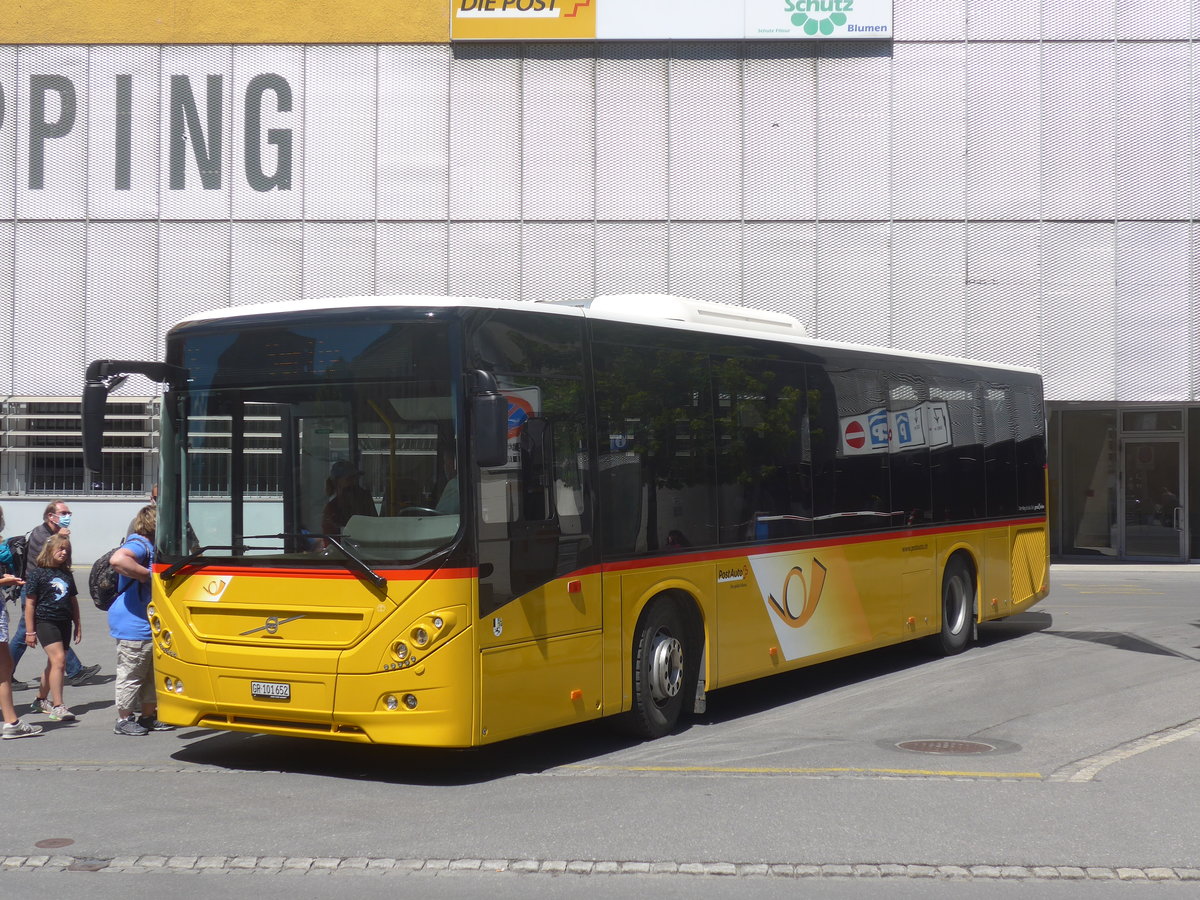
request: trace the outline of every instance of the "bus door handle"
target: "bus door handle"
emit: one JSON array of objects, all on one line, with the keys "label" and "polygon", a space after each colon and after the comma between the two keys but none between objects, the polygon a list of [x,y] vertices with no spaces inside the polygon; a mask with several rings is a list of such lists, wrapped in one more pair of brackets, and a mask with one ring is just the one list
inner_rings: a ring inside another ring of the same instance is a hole
[{"label": "bus door handle", "polygon": [[1181,505],[1174,508],[1173,519],[1173,526],[1175,530],[1180,531],[1182,530],[1182,517],[1183,509]]}]

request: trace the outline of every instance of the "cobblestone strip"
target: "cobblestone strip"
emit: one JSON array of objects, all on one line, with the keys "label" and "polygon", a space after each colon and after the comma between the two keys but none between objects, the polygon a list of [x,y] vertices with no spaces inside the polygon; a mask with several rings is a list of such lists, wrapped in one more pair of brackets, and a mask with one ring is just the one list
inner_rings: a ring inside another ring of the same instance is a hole
[{"label": "cobblestone strip", "polygon": [[445,859],[350,858],[322,857],[123,856],[105,859],[60,855],[0,856],[0,878],[5,871],[82,871],[123,874],[155,872],[196,873],[331,874],[339,871],[407,874],[412,872],[443,873],[479,872],[521,875],[589,876],[656,875],[812,879],[882,879],[997,880],[1031,882],[1104,880],[1121,881],[1200,881],[1200,868],[1173,867],[1033,866],[979,864],[941,865],[898,863],[822,864],[581,860],[494,859],[471,858]]},{"label": "cobblestone strip", "polygon": [[1200,733],[1200,719],[1195,719],[1128,742],[1096,755],[1064,766],[1050,775],[1046,780],[1053,782],[1085,782],[1092,781],[1098,773],[1109,766],[1139,754]]}]

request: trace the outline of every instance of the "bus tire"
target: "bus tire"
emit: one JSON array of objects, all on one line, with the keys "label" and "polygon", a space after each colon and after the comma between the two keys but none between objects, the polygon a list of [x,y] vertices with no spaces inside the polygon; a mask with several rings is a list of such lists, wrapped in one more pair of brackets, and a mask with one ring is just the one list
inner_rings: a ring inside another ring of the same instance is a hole
[{"label": "bus tire", "polygon": [[976,589],[974,574],[969,564],[960,556],[955,556],[948,564],[943,574],[942,586],[941,629],[934,646],[943,655],[948,656],[958,654],[965,650],[971,639],[975,609]]},{"label": "bus tire", "polygon": [[694,681],[689,678],[690,669],[695,667],[685,622],[676,604],[668,600],[660,599],[648,605],[639,619],[633,647],[633,706],[626,715],[626,731],[647,739],[659,738],[671,732],[678,723],[686,698],[686,686]]}]

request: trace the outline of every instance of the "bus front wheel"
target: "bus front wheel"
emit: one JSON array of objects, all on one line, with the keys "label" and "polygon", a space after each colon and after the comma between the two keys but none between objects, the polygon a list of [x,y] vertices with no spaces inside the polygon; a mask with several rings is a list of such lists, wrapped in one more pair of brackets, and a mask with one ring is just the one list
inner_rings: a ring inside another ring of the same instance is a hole
[{"label": "bus front wheel", "polygon": [[660,599],[649,606],[640,617],[635,638],[633,658],[633,702],[626,721],[628,731],[645,738],[658,738],[670,732],[679,721],[685,699],[688,667],[693,666],[683,617],[674,603]]},{"label": "bus front wheel", "polygon": [[942,610],[940,634],[936,638],[936,648],[944,655],[955,655],[965,650],[971,637],[975,607],[975,580],[970,566],[959,556],[951,560],[944,573],[942,584]]}]

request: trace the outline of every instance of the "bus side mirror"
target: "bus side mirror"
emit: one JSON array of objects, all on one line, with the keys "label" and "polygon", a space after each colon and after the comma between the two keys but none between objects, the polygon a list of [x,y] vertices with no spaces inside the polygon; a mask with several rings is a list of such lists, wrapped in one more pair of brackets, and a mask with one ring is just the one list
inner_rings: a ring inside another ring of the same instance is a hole
[{"label": "bus side mirror", "polygon": [[490,468],[504,465],[508,460],[508,401],[498,389],[493,375],[478,370],[473,373],[472,416],[474,457],[476,464],[482,468]]},{"label": "bus side mirror", "polygon": [[502,394],[480,394],[474,397],[474,446],[476,463],[483,468],[497,467],[506,463],[508,459],[507,425],[508,413],[508,401]]},{"label": "bus side mirror", "polygon": [[89,382],[85,386],[82,398],[82,429],[84,464],[86,469],[96,473],[102,470],[102,453],[106,407],[109,390],[105,383]]},{"label": "bus side mirror", "polygon": [[86,371],[84,391],[82,397],[82,432],[85,467],[93,472],[100,473],[102,466],[102,453],[105,415],[108,394],[120,386],[130,374],[141,374],[156,382],[169,384],[173,387],[181,387],[187,379],[187,369],[163,362],[130,361],[124,360],[96,360],[90,363]]}]

